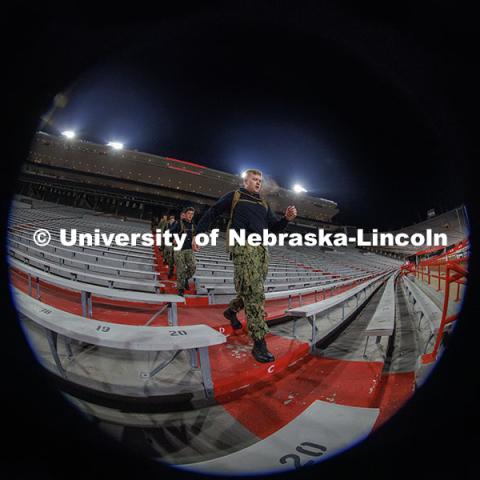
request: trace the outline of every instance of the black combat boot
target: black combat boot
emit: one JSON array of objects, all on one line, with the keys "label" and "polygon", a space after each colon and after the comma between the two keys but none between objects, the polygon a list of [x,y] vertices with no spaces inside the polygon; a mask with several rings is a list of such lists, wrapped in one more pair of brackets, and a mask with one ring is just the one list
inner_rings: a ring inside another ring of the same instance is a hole
[{"label": "black combat boot", "polygon": [[254,340],[254,346],[252,350],[252,355],[258,362],[265,363],[273,362],[276,358],[268,351],[265,339],[260,340]]},{"label": "black combat boot", "polygon": [[178,295],[184,297],[184,289],[178,289]]},{"label": "black combat boot", "polygon": [[224,317],[229,320],[231,325],[234,330],[237,330],[242,328],[242,324],[241,323],[238,319],[236,313],[236,312],[229,308],[227,308],[223,313]]}]

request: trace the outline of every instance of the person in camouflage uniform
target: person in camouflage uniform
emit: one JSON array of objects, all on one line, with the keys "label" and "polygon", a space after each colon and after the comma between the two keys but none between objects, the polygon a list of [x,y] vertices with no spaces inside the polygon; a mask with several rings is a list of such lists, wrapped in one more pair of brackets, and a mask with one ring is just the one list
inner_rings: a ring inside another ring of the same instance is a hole
[{"label": "person in camouflage uniform", "polygon": [[[159,233],[163,233],[165,230],[168,223],[168,216],[164,213],[161,218],[156,227]],[[159,248],[163,258],[164,258],[164,253],[165,247],[163,243],[163,241]],[[168,263],[164,260],[164,264]]]},{"label": "person in camouflage uniform", "polygon": [[[237,295],[230,303],[224,315],[230,322],[234,329],[243,328],[236,315],[241,309],[245,309],[248,332],[254,343],[252,354],[257,361],[265,363],[275,361],[274,356],[268,351],[264,336],[269,332],[265,319],[264,305],[265,301],[264,284],[268,271],[269,254],[266,246],[234,245],[230,250],[231,256],[234,266],[234,282]],[[244,188],[226,194],[202,216],[197,228],[197,233],[202,233],[208,229],[214,219],[226,212],[230,212],[230,218],[229,227],[237,231],[245,228],[246,234],[255,233],[263,234],[263,229],[268,229],[273,232],[278,232],[284,229],[290,221],[296,217],[297,213],[295,206],[290,206],[286,209],[284,217],[280,219],[273,213],[266,201],[261,198],[259,194],[262,184],[262,172],[252,169],[245,171]],[[192,243],[192,249],[197,252],[199,249],[194,239]]]},{"label": "person in camouflage uniform", "polygon": [[183,234],[187,235],[181,250],[174,252],[177,280],[177,287],[179,295],[184,296],[184,291],[189,289],[189,279],[195,274],[196,268],[196,259],[192,250],[192,240],[195,233],[195,226],[192,221],[195,211],[193,207],[188,207],[183,210],[180,219],[170,231],[172,233]]},{"label": "person in camouflage uniform", "polygon": [[248,245],[243,246],[235,245],[231,250],[234,267],[234,284],[237,295],[229,304],[226,315],[229,320],[234,316],[230,312],[236,313],[232,323],[235,329],[236,323],[236,314],[244,308],[246,313],[248,331],[253,340],[262,340],[269,331],[268,327],[264,319],[264,304],[265,300],[264,289],[264,285],[268,272],[269,254],[267,248],[262,246],[257,247]]},{"label": "person in camouflage uniform", "polygon": [[[174,251],[173,246],[164,246],[164,262],[169,266],[168,277],[169,279],[172,278],[174,270]],[[166,226],[164,232],[170,231],[170,233],[176,224],[175,217],[174,215],[170,215]]]}]

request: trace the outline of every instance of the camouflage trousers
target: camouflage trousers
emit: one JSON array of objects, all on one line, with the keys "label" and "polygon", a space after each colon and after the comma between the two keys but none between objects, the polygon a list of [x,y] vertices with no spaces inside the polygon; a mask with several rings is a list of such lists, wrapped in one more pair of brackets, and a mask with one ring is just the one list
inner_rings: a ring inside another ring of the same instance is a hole
[{"label": "camouflage trousers", "polygon": [[186,250],[176,251],[174,255],[175,255],[175,259],[177,282],[177,289],[184,289],[184,285],[186,280],[190,278],[195,274],[196,268],[196,259],[192,250],[187,248]]},{"label": "camouflage trousers", "polygon": [[165,260],[166,260],[168,265],[170,269],[173,269],[174,265],[174,252],[173,247],[165,246],[163,255]]},{"label": "camouflage trousers", "polygon": [[269,256],[268,251],[264,246],[236,245],[231,249],[234,268],[234,280],[237,297],[230,302],[229,308],[236,312],[245,309],[247,321],[247,325],[250,336],[253,340],[261,340],[269,331],[268,327],[265,321],[264,310],[265,295],[264,294],[264,285],[268,271]]}]

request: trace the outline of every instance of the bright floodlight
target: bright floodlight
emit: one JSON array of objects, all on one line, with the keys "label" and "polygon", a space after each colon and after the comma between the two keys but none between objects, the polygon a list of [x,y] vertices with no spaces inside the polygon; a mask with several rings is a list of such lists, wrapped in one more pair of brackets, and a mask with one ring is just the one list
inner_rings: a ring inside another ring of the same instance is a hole
[{"label": "bright floodlight", "polygon": [[296,194],[297,193],[307,192],[307,190],[302,186],[298,184],[296,184],[293,186],[293,190]]},{"label": "bright floodlight", "polygon": [[247,176],[247,172],[245,171],[244,170],[241,174],[241,178],[245,178]]},{"label": "bright floodlight", "polygon": [[120,150],[123,149],[123,143],[117,142],[112,141],[107,144],[107,146],[111,146],[112,148],[116,150]]},{"label": "bright floodlight", "polygon": [[71,139],[75,137],[75,132],[71,130],[67,130],[62,132],[62,135],[68,138],[69,139]]}]

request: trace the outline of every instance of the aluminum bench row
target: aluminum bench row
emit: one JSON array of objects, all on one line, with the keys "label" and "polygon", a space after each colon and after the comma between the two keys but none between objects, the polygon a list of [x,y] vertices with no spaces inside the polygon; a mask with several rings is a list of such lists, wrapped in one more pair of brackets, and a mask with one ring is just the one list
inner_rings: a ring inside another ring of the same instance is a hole
[{"label": "aluminum bench row", "polygon": [[365,344],[364,355],[365,356],[368,343],[370,337],[376,337],[376,344],[380,343],[382,337],[389,337],[393,334],[395,327],[396,301],[395,300],[395,280],[399,272],[391,275],[386,282],[385,288],[374,313],[365,331],[366,340]]},{"label": "aluminum bench row", "polygon": [[[102,246],[94,246],[95,250],[116,253],[120,255],[127,255],[132,258],[137,258],[147,260],[151,260],[153,257],[153,247],[149,247],[148,249],[140,251],[132,246],[127,246],[123,247],[114,245],[108,246],[100,245]],[[25,227],[21,228],[9,228],[9,235],[16,233],[20,233],[30,237],[36,231],[36,227]],[[60,240],[60,233],[50,227],[48,230],[51,236],[51,240],[60,246],[63,246]],[[67,247],[72,249],[79,248],[85,248],[87,246],[75,245]],[[70,240],[70,234],[67,235],[67,240]]]},{"label": "aluminum bench row", "polygon": [[37,299],[41,299],[41,289],[39,280],[52,285],[77,292],[81,293],[82,314],[86,317],[92,318],[92,296],[117,300],[142,303],[156,304],[160,305],[165,304],[168,309],[169,324],[176,325],[178,322],[176,303],[185,303],[185,298],[177,295],[132,291],[121,289],[98,286],[76,280],[70,280],[39,269],[19,261],[10,257],[8,260],[11,268],[22,273],[27,276],[29,294],[32,295],[34,290]]},{"label": "aluminum bench row", "polygon": [[46,260],[66,266],[72,266],[72,267],[95,272],[135,278],[146,278],[154,281],[159,275],[158,271],[148,270],[142,270],[134,268],[130,268],[123,262],[114,266],[106,264],[100,261],[103,257],[84,256],[82,253],[77,256],[64,256],[62,251],[52,252],[40,247],[36,247],[29,245],[10,239],[8,248],[14,251],[20,251],[42,260]]},{"label": "aluminum bench row", "polygon": [[[387,274],[383,275],[369,280],[340,294],[330,297],[318,302],[295,308],[286,310],[286,313],[294,318],[293,325],[293,335],[295,338],[296,323],[298,319],[305,318],[312,326],[310,342],[313,350],[316,343],[337,329],[346,319],[344,314],[345,310],[345,304],[355,298],[356,300],[356,309],[363,303],[359,301],[363,292],[364,296],[363,302],[367,300],[367,289],[376,288],[380,282],[384,279]],[[321,336],[317,335],[318,330],[316,323],[317,317],[321,314],[326,312],[338,306],[342,306],[342,318],[337,322],[329,325],[328,329],[324,330]]]},{"label": "aluminum bench row", "polygon": [[158,292],[163,285],[156,281],[146,281],[133,278],[114,276],[109,276],[91,271],[87,270],[81,270],[70,267],[65,267],[58,263],[50,261],[29,255],[21,251],[8,247],[9,255],[14,258],[24,263],[35,267],[46,272],[71,279],[97,285],[103,285],[112,288],[122,288],[132,290],[144,290]]},{"label": "aluminum bench row", "polygon": [[[64,256],[74,256],[80,254],[90,255],[115,260],[135,263],[139,265],[144,265],[154,269],[155,266],[155,262],[153,258],[153,249],[151,256],[147,257],[143,255],[139,256],[131,253],[126,250],[112,249],[107,247],[85,246],[76,245],[68,247],[62,245],[60,241],[52,237],[50,244],[42,247],[44,249],[55,249],[58,251],[62,251]],[[8,238],[36,246],[31,235],[27,232],[9,231]]]},{"label": "aluminum bench row", "polygon": [[[78,233],[92,233],[97,228],[106,233],[125,233],[129,234],[136,233],[142,233],[151,232],[150,228],[146,228],[143,225],[142,228],[136,227],[123,223],[114,224],[105,222],[103,218],[99,218],[97,221],[85,220],[85,218],[79,218],[63,217],[65,218],[51,219],[46,219],[44,223],[46,228],[51,228],[56,230],[61,228],[70,229],[76,229]],[[21,227],[24,225],[14,221],[12,225],[14,227]],[[148,248],[138,244],[135,248],[142,249]],[[41,222],[35,221],[36,226],[42,226]]]},{"label": "aluminum bench row", "polygon": [[419,321],[417,327],[420,328],[423,318],[427,321],[432,332],[432,333],[436,333],[440,326],[442,314],[440,309],[433,300],[428,297],[413,280],[404,275],[403,279],[408,295],[409,300],[412,302],[415,313],[419,315]]},{"label": "aluminum bench row", "polygon": [[[72,340],[101,347],[129,351],[153,352],[186,350],[190,352],[190,360],[192,368],[200,368],[206,398],[213,398],[213,385],[208,350],[210,346],[226,343],[226,337],[212,328],[206,325],[155,327],[116,324],[89,319],[60,310],[33,298],[14,288],[13,292],[18,311],[26,317],[45,329],[50,350],[59,374],[64,378],[68,378],[67,368],[62,363],[58,350],[58,336],[63,337],[69,360],[74,360],[74,354],[72,348]],[[144,372],[142,376],[146,382],[159,373],[164,366],[159,363],[150,372]]]},{"label": "aluminum bench row", "polygon": [[[331,280],[324,282],[294,282],[274,285],[274,288],[278,288],[281,290],[274,290],[271,285],[265,285],[265,299],[272,299],[288,298],[289,302],[293,297],[298,296],[307,295],[311,293],[319,293],[324,292],[324,299],[327,291],[332,291],[338,287],[351,284],[371,277],[371,275],[365,277],[340,281]],[[209,304],[215,304],[215,295],[236,295],[234,285],[212,284],[200,285],[199,289],[205,289],[207,292]]]}]

